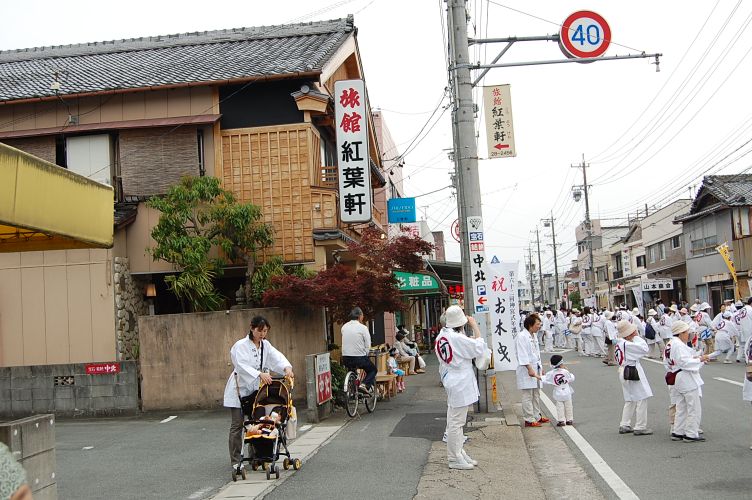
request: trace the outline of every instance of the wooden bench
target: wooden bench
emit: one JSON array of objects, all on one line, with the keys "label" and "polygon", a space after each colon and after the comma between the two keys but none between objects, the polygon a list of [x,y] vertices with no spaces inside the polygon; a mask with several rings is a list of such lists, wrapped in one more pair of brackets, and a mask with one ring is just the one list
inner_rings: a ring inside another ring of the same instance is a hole
[{"label": "wooden bench", "polygon": [[376,380],[376,384],[379,394],[383,400],[388,400],[397,395],[396,375],[383,373],[381,374],[377,374]]},{"label": "wooden bench", "polygon": [[399,360],[397,361],[399,369],[403,370],[405,372],[405,376],[411,375],[410,374],[409,369],[410,365],[410,361],[408,360]]}]

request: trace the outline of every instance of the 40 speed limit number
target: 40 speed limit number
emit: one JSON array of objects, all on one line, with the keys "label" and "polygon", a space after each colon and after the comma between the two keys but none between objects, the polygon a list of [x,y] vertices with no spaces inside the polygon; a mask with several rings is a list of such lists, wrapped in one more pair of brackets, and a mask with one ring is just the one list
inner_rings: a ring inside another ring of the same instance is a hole
[{"label": "40 speed limit number", "polygon": [[569,58],[590,58],[602,56],[611,44],[611,29],[603,17],[593,11],[579,11],[569,15],[561,26],[559,44],[562,51]]}]

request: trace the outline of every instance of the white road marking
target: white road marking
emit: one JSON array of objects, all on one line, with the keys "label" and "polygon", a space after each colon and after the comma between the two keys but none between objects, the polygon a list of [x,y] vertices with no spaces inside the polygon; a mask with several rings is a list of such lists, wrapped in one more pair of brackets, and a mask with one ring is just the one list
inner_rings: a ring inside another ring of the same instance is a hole
[{"label": "white road marking", "polygon": [[82,448],[83,451],[87,451],[92,449],[95,447],[91,446],[86,446]]},{"label": "white road marking", "polygon": [[[614,492],[619,499],[632,500],[639,500],[639,498],[605,461],[574,427],[565,425],[562,429],[579,449],[606,483]],[[556,409],[555,405],[544,392],[540,393],[541,400],[548,409],[552,416],[556,416]]]},{"label": "white road marking", "polygon": [[370,423],[367,423],[360,431],[360,432],[364,432],[370,425]]},{"label": "white road marking", "polygon": [[188,498],[190,500],[198,499],[202,498],[208,493],[212,490],[212,487],[208,487],[201,490],[199,490],[191,494]]},{"label": "white road marking", "polygon": [[713,377],[714,380],[716,380],[729,383],[732,384],[743,387],[745,385],[741,382],[740,382],[724,378],[720,377]]},{"label": "white road marking", "polygon": [[170,417],[166,418],[159,423],[166,423],[171,421],[177,418],[177,416],[168,416]]},{"label": "white road marking", "polygon": [[310,429],[312,426],[311,424],[308,424],[304,425],[297,430],[300,432],[304,432]]}]

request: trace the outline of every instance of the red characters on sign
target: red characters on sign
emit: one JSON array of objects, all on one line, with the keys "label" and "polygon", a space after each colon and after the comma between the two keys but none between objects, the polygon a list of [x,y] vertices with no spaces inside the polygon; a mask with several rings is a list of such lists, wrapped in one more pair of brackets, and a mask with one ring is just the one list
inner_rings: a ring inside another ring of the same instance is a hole
[{"label": "red characters on sign", "polygon": [[342,94],[340,98],[340,104],[344,107],[349,107],[353,108],[356,106],[360,106],[360,97],[358,92],[352,88],[346,89],[348,90],[343,90]]}]

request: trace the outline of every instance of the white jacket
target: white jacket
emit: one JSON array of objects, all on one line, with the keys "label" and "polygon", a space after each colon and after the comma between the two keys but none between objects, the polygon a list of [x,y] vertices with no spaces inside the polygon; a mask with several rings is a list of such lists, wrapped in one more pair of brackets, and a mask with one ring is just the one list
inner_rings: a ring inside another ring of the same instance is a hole
[{"label": "white jacket", "polygon": [[682,370],[676,375],[675,384],[675,389],[682,394],[696,390],[702,395],[702,390],[701,388],[704,383],[698,372],[704,363],[696,356],[695,351],[684,343],[679,338],[675,338],[671,341],[670,356],[670,368],[674,371]]},{"label": "white jacket", "polygon": [[[743,401],[752,401],[752,383],[746,379],[746,372],[745,374],[743,384]],[[750,349],[752,346],[752,336],[747,341],[744,347],[745,351],[745,358],[747,366],[752,365],[752,355],[750,355]]]},{"label": "white jacket", "polygon": [[740,344],[745,344],[748,339],[752,338],[752,308],[748,305],[746,305],[738,311],[733,317],[735,325],[737,325],[739,334]]},{"label": "white jacket", "polygon": [[663,340],[670,340],[673,336],[671,329],[674,321],[672,317],[668,314],[663,314],[659,321],[659,328],[658,332]]},{"label": "white jacket", "polygon": [[471,338],[450,328],[443,328],[436,339],[435,351],[440,364],[441,380],[447,394],[447,403],[449,407],[456,408],[468,406],[478,401],[479,395],[478,386],[472,364],[473,359],[486,353],[487,345],[483,338]]},{"label": "white jacket", "polygon": [[595,315],[591,327],[591,335],[595,337],[603,337],[605,328],[605,323],[607,320],[602,316]]},{"label": "white jacket", "polygon": [[563,368],[556,368],[546,373],[542,380],[545,384],[554,385],[553,398],[556,401],[567,401],[571,400],[574,390],[571,384],[575,379],[575,375]]},{"label": "white jacket", "polygon": [[537,379],[529,376],[527,365],[531,365],[536,373],[541,373],[541,360],[539,344],[535,335],[531,335],[527,330],[523,329],[517,336],[516,341],[516,354],[518,365],[516,369],[517,389],[530,389],[539,388],[539,383]]},{"label": "white jacket", "polygon": [[[653,394],[644,371],[640,363],[640,359],[649,353],[649,348],[645,340],[638,336],[635,336],[632,341],[622,339],[617,342],[615,348],[615,358],[620,367],[618,371],[618,375],[623,389],[623,396],[625,401],[639,401],[653,396]],[[624,368],[626,365],[636,366],[640,380],[635,381],[629,380],[624,380],[623,374]]]},{"label": "white jacket", "polygon": [[617,328],[614,322],[609,320],[605,320],[606,333],[606,337],[610,339],[611,341],[615,341],[618,340]]},{"label": "white jacket", "polygon": [[265,368],[278,373],[283,373],[285,369],[292,366],[283,354],[271,345],[268,340],[263,340],[263,367],[261,357],[261,348],[257,349],[254,343],[246,336],[235,343],[230,351],[230,355],[234,369],[227,381],[224,393],[224,407],[241,408],[240,401],[238,396],[236,380],[234,374],[238,373],[240,384],[240,396],[248,396],[259,388],[259,376]]}]

